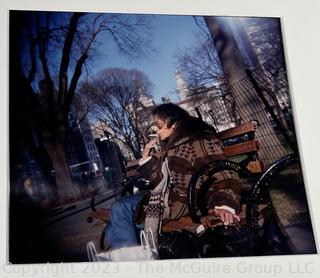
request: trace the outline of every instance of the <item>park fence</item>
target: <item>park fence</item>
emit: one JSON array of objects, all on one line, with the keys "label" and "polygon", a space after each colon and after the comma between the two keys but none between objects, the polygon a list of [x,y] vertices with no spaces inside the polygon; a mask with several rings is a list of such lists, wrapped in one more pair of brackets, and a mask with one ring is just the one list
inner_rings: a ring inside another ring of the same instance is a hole
[{"label": "park fence", "polygon": [[236,83],[229,87],[221,88],[219,93],[206,101],[206,103],[201,106],[210,105],[210,109],[202,109],[205,121],[212,125],[219,131],[250,121],[256,120],[259,125],[256,135],[260,145],[259,158],[267,166],[273,163],[280,158],[289,154],[296,150],[296,139],[288,84],[285,70],[278,69],[276,73],[260,69],[252,72],[247,71],[247,75]]}]

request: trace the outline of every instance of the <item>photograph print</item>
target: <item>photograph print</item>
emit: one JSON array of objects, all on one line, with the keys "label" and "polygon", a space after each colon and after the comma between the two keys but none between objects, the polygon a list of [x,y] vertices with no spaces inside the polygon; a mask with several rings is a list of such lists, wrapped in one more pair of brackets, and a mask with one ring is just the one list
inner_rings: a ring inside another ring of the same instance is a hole
[{"label": "photograph print", "polygon": [[10,169],[8,235],[8,261],[13,264],[106,261],[125,261],[307,254],[317,254],[295,129],[280,18],[270,17],[250,17],[137,14],[9,10],[9,164]]}]

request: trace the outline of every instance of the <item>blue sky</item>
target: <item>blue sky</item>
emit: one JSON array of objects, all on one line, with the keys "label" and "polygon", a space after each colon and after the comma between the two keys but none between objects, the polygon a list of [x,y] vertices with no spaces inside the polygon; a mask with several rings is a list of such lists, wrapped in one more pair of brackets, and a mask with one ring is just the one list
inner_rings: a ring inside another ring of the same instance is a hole
[{"label": "blue sky", "polygon": [[118,55],[117,52],[111,49],[110,55],[100,63],[96,63],[95,70],[99,70],[108,67],[112,67],[135,68],[140,70],[146,74],[154,85],[154,99],[156,103],[160,103],[162,95],[163,96],[168,94],[173,102],[178,101],[178,96],[175,94],[169,94],[169,92],[173,92],[176,88],[175,71],[175,58],[174,56],[178,49],[188,45],[193,39],[193,34],[200,31],[194,21],[193,16],[176,16],[158,15],[153,17],[154,34],[153,43],[157,50],[156,54],[151,56],[149,60],[130,61],[124,57]]}]

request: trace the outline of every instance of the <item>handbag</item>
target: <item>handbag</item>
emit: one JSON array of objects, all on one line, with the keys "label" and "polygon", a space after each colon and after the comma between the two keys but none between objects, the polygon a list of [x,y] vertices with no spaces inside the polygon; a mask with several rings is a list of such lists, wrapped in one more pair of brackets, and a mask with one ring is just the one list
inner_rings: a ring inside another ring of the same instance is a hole
[{"label": "handbag", "polygon": [[[115,262],[126,261],[134,261],[153,260],[157,259],[158,255],[157,248],[156,250],[153,234],[150,229],[147,234],[150,235],[151,239],[150,241],[149,238],[144,231],[141,231],[140,234],[141,245],[132,246],[119,248],[104,252],[97,252],[94,243],[91,241],[87,243],[87,255],[90,262],[115,261]],[[150,244],[151,241],[152,246]]]}]

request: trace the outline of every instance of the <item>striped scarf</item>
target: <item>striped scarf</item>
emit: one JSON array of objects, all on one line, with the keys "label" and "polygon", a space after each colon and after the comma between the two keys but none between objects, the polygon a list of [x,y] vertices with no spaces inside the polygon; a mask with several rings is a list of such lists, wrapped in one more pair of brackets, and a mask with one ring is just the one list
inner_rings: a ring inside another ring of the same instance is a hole
[{"label": "striped scarf", "polygon": [[[170,213],[170,209],[168,204],[169,196],[169,192],[171,187],[170,172],[168,166],[168,161],[166,157],[163,163],[162,162],[161,170],[163,177],[159,184],[152,190],[149,201],[148,205],[145,209],[146,214],[144,231],[147,235],[151,231],[153,234],[156,246],[158,242],[158,234],[160,233],[162,224],[162,219],[168,218]],[[151,238],[150,236],[147,238]]]}]

